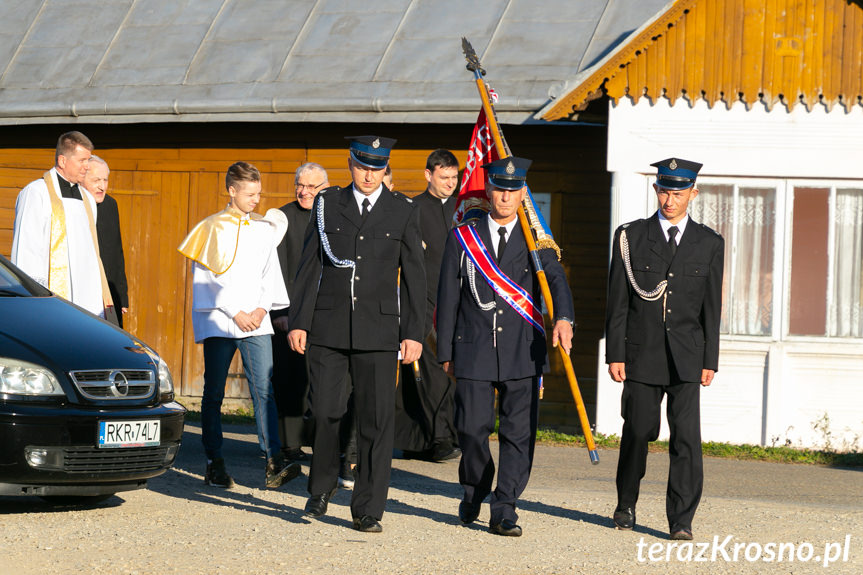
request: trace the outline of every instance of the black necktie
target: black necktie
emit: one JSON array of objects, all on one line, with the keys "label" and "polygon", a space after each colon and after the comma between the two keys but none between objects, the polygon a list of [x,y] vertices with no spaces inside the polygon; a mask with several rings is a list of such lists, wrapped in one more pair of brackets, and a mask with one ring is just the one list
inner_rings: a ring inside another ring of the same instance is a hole
[{"label": "black necktie", "polygon": [[676,226],[671,226],[668,230],[668,242],[672,255],[672,259],[676,254],[678,246],[675,238],[679,230]]},{"label": "black necktie", "polygon": [[507,232],[505,227],[501,227],[498,229],[499,239],[497,250],[497,262],[500,263],[502,256],[506,246],[506,234]]},{"label": "black necktie", "polygon": [[365,198],[362,203],[362,208],[361,215],[363,220],[365,221],[367,217],[370,212],[371,204],[369,199]]}]

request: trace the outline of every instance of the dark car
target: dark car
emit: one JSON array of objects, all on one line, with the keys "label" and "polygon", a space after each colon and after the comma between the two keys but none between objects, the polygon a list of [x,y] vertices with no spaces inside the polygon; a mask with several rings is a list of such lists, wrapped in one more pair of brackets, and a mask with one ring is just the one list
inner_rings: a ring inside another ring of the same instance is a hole
[{"label": "dark car", "polygon": [[147,479],[160,475],[171,466],[180,448],[185,410],[174,398],[173,383],[168,367],[155,351],[128,333],[49,292],[0,255],[0,495],[34,495],[58,502],[81,502],[99,500],[117,492],[146,487]]}]

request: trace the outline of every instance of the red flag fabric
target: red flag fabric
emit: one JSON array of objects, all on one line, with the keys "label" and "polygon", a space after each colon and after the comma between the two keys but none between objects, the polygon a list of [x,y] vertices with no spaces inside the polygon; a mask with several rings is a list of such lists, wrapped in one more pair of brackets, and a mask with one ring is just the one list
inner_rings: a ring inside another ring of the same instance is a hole
[{"label": "red flag fabric", "polygon": [[457,225],[463,222],[483,217],[488,213],[490,206],[485,192],[486,172],[480,165],[499,159],[484,110],[481,107],[473,132],[469,148],[467,160],[453,218],[453,224]]}]

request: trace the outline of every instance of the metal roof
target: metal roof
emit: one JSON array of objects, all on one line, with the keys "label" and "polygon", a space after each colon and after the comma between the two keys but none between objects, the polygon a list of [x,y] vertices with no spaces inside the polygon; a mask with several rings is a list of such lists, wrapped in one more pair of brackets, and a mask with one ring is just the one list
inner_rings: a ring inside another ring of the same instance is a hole
[{"label": "metal roof", "polygon": [[563,91],[565,82],[596,63],[666,5],[667,0],[367,0],[361,3],[344,0],[0,0],[0,124],[35,123],[123,123],[185,121],[474,122],[480,105],[471,74],[465,70],[460,38],[468,37],[489,73],[486,79],[502,97],[496,107],[502,122],[523,123]]}]

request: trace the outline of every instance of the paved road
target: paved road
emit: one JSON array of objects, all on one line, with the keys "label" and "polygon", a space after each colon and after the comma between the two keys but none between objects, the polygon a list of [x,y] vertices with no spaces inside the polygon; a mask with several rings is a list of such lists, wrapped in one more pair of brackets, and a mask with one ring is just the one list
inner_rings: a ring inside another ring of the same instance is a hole
[{"label": "paved road", "polygon": [[459,494],[456,462],[438,464],[396,459],[383,534],[361,534],[350,529],[349,491],[339,491],[327,517],[317,521],[304,517],[305,479],[298,479],[277,491],[263,490],[263,465],[251,426],[227,426],[226,457],[239,486],[229,491],[208,487],[201,481],[204,467],[199,427],[189,424],[176,468],[149,483],[149,489],[121,494],[89,509],[54,509],[34,498],[0,498],[0,574],[181,574],[482,573],[584,573],[595,574],[664,573],[822,573],[863,574],[863,471],[713,459],[705,460],[705,494],[696,519],[694,545],[673,547],[666,539],[664,508],[666,454],[650,454],[635,532],[615,532],[609,518],[615,502],[614,481],[617,451],[601,451],[601,465],[591,466],[583,448],[538,446],[533,476],[520,505],[520,522],[525,532],[519,540],[487,534],[488,509],[485,505],[476,525],[460,526],[455,515]]}]

